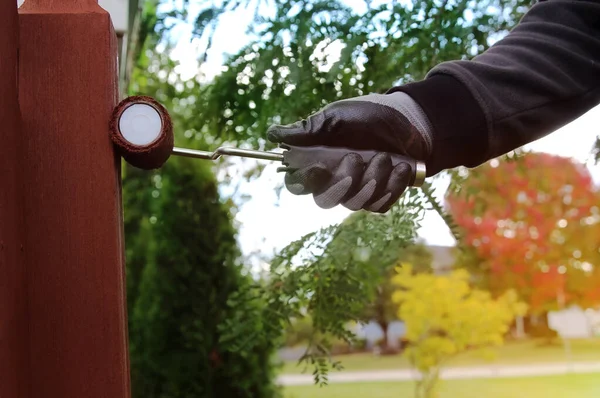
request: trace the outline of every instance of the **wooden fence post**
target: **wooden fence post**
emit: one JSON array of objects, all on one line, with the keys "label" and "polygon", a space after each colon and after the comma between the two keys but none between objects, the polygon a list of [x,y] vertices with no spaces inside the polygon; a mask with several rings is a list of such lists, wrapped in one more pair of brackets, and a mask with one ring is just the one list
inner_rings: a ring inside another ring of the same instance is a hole
[{"label": "wooden fence post", "polygon": [[20,202],[19,171],[21,167],[19,143],[20,137],[19,126],[20,122],[19,109],[17,98],[17,57],[18,35],[17,5],[15,0],[0,0],[0,85],[0,263],[0,398],[19,398],[28,396],[28,360],[26,280],[26,274],[20,246],[23,242],[21,213],[19,207]]},{"label": "wooden fence post", "polygon": [[24,256],[27,272],[30,367],[29,382],[32,398],[125,398],[130,396],[127,336],[120,174],[120,160],[115,154],[109,137],[108,126],[112,111],[117,102],[117,42],[108,13],[93,0],[26,0],[19,11],[20,44],[19,57],[19,100],[22,116],[23,156],[19,164],[22,169],[24,226]]}]

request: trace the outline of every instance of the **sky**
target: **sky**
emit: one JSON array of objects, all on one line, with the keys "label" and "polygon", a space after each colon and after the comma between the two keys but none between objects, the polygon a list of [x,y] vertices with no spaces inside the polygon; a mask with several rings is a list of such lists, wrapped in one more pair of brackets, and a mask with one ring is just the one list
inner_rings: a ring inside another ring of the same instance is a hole
[{"label": "sky", "polygon": [[[268,255],[307,233],[343,220],[351,212],[341,207],[325,210],[316,207],[311,196],[295,196],[283,190],[279,198],[274,189],[283,182],[283,174],[277,172],[278,162],[266,162],[267,166],[261,176],[255,180],[241,185],[241,191],[251,196],[250,200],[243,205],[236,217],[241,224],[238,237],[242,251],[247,255],[257,251]],[[526,149],[570,157],[589,164],[596,183],[600,182],[600,167],[593,166],[590,152],[596,137],[600,132],[600,106],[593,109],[580,118],[550,135],[526,146]],[[252,13],[242,11],[225,15],[221,21],[206,63],[201,68],[208,79],[220,72],[224,55],[238,51],[248,40],[246,28],[252,19]],[[179,42],[172,56],[181,63],[178,70],[185,77],[190,77],[197,73],[197,63],[198,49],[201,42],[190,42],[191,26],[182,26],[173,32]],[[427,243],[434,245],[454,245],[454,240],[445,224],[436,213],[432,212],[426,214],[418,235]],[[434,181],[435,194],[438,198],[442,198],[449,182],[447,178]],[[347,0],[348,3],[357,7],[364,3],[357,0]],[[196,13],[191,9],[190,14]]]}]

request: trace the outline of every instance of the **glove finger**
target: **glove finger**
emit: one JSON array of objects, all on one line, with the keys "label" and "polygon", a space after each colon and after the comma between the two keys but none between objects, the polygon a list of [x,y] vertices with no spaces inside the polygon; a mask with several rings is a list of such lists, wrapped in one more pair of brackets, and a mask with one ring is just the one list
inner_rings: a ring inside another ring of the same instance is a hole
[{"label": "glove finger", "polygon": [[284,180],[286,188],[289,192],[295,195],[302,195],[311,194],[322,190],[325,185],[331,180],[331,172],[321,163],[315,163],[297,170],[293,172],[289,172],[285,174]]},{"label": "glove finger", "polygon": [[337,167],[333,172],[329,182],[318,192],[313,195],[315,203],[320,207],[324,209],[329,209],[334,207],[341,203],[347,198],[354,195],[357,187],[361,180],[365,164],[361,156],[355,153],[347,153],[341,160]]},{"label": "glove finger", "polygon": [[393,168],[392,160],[390,155],[386,153],[378,153],[370,160],[364,172],[356,194],[351,197],[342,203],[344,207],[354,211],[361,209],[374,198],[380,198],[383,194]]},{"label": "glove finger", "polygon": [[400,163],[391,171],[389,180],[386,185],[386,188],[382,194],[370,203],[365,206],[366,210],[377,213],[386,213],[405,191],[410,181],[412,170],[409,164],[405,163]]},{"label": "glove finger", "polygon": [[273,125],[268,128],[267,133],[268,140],[274,143],[285,143],[290,145],[307,146],[317,145],[321,143],[319,136],[319,132],[325,121],[325,117],[322,112],[318,112],[305,119],[289,125]]}]

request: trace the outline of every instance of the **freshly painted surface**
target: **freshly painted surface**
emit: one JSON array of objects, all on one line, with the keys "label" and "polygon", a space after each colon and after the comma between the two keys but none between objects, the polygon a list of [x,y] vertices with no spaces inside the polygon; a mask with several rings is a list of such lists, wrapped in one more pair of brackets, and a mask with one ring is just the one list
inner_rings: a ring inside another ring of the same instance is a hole
[{"label": "freshly painted surface", "polygon": [[117,41],[108,13],[93,0],[27,0],[19,10],[20,45],[19,76],[19,98],[22,115],[23,156],[19,163],[23,173],[24,259],[27,269],[30,368],[29,375],[30,397],[61,398],[125,398],[130,396],[125,304],[123,242],[119,159],[109,138],[109,121],[117,100]]}]

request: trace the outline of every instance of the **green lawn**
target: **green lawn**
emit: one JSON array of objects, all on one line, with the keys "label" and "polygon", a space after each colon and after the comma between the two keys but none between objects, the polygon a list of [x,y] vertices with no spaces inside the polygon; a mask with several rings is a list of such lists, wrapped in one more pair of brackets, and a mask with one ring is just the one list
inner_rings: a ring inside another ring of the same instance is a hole
[{"label": "green lawn", "polygon": [[[439,398],[596,398],[600,397],[600,374],[579,374],[573,375],[500,379],[447,380],[441,383]],[[311,385],[307,386],[291,386],[285,388],[285,398],[409,398],[413,396],[414,386],[412,382],[382,382],[380,383],[353,383],[335,384],[323,387]]]},{"label": "green lawn", "polygon": [[[514,364],[564,362],[566,358],[562,343],[550,346],[541,346],[534,341],[508,343],[504,346],[498,349],[496,358],[492,361],[483,358],[475,352],[468,353],[454,359],[448,366],[474,366],[492,363],[508,365]],[[342,364],[347,371],[399,369],[408,368],[408,363],[402,355],[392,356],[383,356],[379,357],[372,354],[354,354],[336,357]],[[600,361],[600,339],[592,339],[588,340],[571,340],[571,353],[570,360],[578,362],[593,361]],[[302,373],[303,365],[298,367],[297,362],[293,361],[284,364],[281,374],[293,374]]]}]

